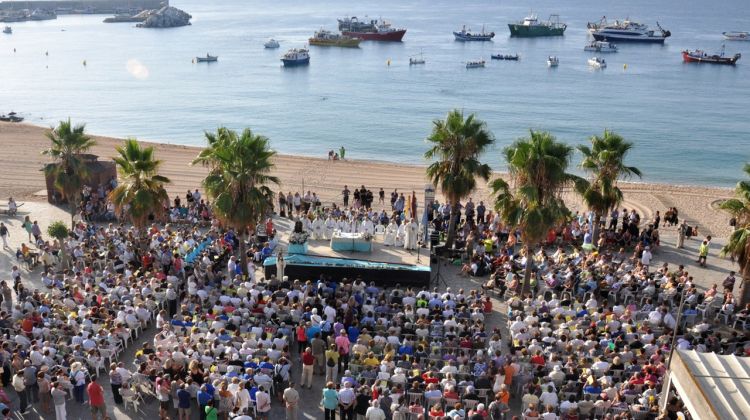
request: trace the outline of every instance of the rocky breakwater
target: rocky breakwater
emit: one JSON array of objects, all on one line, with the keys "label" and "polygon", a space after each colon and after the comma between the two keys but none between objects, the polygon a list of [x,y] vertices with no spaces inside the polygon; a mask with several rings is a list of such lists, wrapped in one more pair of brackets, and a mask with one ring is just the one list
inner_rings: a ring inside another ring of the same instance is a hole
[{"label": "rocky breakwater", "polygon": [[166,28],[186,26],[190,24],[191,15],[181,10],[171,6],[166,6],[159,9],[149,10],[140,13],[133,18],[144,18],[143,22],[136,25],[137,27],[146,28]]}]

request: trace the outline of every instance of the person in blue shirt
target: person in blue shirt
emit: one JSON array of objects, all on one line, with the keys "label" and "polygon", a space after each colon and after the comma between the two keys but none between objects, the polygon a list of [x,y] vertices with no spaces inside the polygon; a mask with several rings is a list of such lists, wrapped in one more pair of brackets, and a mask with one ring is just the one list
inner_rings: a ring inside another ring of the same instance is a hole
[{"label": "person in blue shirt", "polygon": [[187,385],[183,383],[178,390],[176,394],[178,401],[178,412],[179,418],[190,418],[191,398],[190,392],[187,389]]},{"label": "person in blue shirt", "polygon": [[213,391],[209,391],[209,387],[214,388],[209,383],[202,385],[200,389],[197,394],[197,398],[199,406],[200,419],[203,420],[206,418],[205,409],[209,402],[213,400]]},{"label": "person in blue shirt", "polygon": [[307,328],[306,333],[306,334],[308,341],[308,342],[312,342],[312,340],[315,336],[316,334],[321,333],[321,327],[316,325],[311,325]]},{"label": "person in blue shirt", "polygon": [[360,330],[357,325],[355,320],[355,323],[348,328],[347,331],[350,343],[356,343],[360,334]]}]

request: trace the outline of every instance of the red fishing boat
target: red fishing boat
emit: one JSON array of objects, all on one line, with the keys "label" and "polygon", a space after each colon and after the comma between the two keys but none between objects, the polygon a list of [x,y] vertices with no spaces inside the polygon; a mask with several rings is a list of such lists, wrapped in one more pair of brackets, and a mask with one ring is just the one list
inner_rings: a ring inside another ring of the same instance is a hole
[{"label": "red fishing boat", "polygon": [[368,22],[361,22],[354,16],[350,18],[338,19],[339,29],[344,36],[355,37],[364,40],[381,41],[400,42],[405,34],[407,29],[393,28],[389,22],[384,21],[380,21],[376,19]]},{"label": "red fishing boat", "polygon": [[690,51],[686,50],[682,51],[682,54],[684,62],[689,63],[693,62],[698,63],[723,64],[728,65],[735,65],[737,61],[741,58],[741,54],[737,53],[732,56],[725,56],[724,46],[722,46],[721,52],[717,54],[709,54],[702,50],[698,50]]}]

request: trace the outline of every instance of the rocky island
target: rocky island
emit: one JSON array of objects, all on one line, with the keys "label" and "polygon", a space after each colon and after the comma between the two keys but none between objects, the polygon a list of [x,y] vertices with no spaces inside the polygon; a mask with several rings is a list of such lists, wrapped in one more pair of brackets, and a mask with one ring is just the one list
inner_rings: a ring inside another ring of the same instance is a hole
[{"label": "rocky island", "polygon": [[190,24],[191,15],[181,10],[171,6],[165,6],[159,9],[147,10],[140,13],[133,18],[143,18],[143,22],[136,25],[137,27],[146,28],[166,28],[186,26]]}]

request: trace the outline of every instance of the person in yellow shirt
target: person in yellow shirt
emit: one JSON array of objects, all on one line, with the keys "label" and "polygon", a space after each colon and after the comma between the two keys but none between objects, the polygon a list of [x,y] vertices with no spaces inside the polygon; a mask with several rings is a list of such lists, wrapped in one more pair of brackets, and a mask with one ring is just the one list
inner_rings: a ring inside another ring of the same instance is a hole
[{"label": "person in yellow shirt", "polygon": [[376,357],[375,356],[373,352],[370,352],[363,362],[365,366],[371,367],[375,367],[379,365],[380,364],[380,360]]},{"label": "person in yellow shirt", "polygon": [[339,353],[337,349],[336,344],[331,344],[328,350],[325,351],[325,366],[326,377],[325,382],[331,382],[336,383],[337,380]]},{"label": "person in yellow shirt", "polygon": [[710,239],[703,241],[699,248],[699,254],[698,261],[697,261],[702,267],[706,267],[706,261],[709,250],[709,241]]}]

